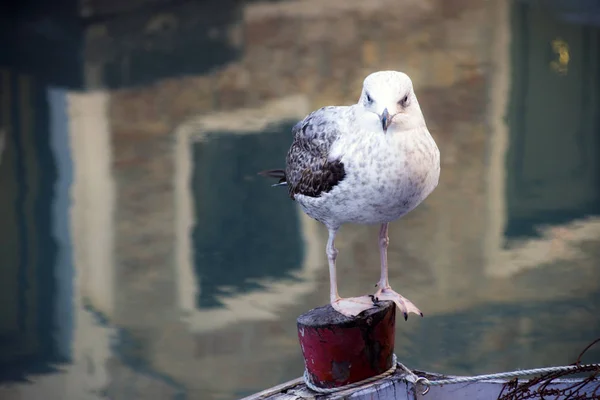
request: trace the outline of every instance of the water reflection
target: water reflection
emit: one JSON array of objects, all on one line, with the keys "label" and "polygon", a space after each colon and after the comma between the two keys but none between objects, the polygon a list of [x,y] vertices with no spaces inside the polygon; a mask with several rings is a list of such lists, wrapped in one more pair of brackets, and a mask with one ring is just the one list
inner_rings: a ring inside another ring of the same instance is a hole
[{"label": "water reflection", "polygon": [[[412,367],[449,373],[478,373],[572,362],[579,350],[600,333],[599,284],[600,196],[598,155],[600,131],[600,31],[594,19],[597,9],[587,2],[495,1],[404,1],[411,13],[380,0],[371,2],[298,0],[271,2],[200,2],[112,5],[91,1],[75,13],[72,3],[60,3],[67,13],[49,12],[43,5],[11,9],[16,18],[1,25],[2,38],[15,44],[0,57],[0,209],[7,210],[0,228],[0,349],[0,398],[13,399],[53,395],[61,399],[132,398],[234,399],[302,374],[302,365],[295,332],[295,316],[328,300],[324,228],[300,212],[284,191],[255,176],[256,171],[282,166],[293,123],[320,105],[355,102],[362,78],[373,69],[402,69],[412,76],[428,122],[442,153],[442,175],[438,189],[421,207],[390,227],[391,284],[423,309],[427,318],[398,323],[397,355]],[[370,292],[378,274],[377,227],[347,226],[339,233],[339,283],[342,296]],[[49,57],[49,42],[59,53]]]},{"label": "water reflection", "polygon": [[[302,247],[296,210],[292,202],[281,203],[281,191],[265,191],[264,184],[256,179],[256,172],[267,163],[279,164],[289,145],[289,133],[296,121],[269,128],[259,135],[231,134],[224,132],[206,133],[206,141],[194,145],[192,157],[195,162],[191,189],[194,193],[196,224],[193,236],[195,274],[199,289],[198,308],[222,306],[217,297],[226,294],[233,294],[265,288],[257,284],[257,279],[270,277],[273,281],[288,277],[300,266]],[[265,232],[260,235],[255,233],[258,226]]]},{"label": "water reflection", "polygon": [[[289,144],[289,132],[293,123],[308,113],[308,105],[305,96],[292,96],[267,105],[263,108],[238,111],[235,119],[230,119],[230,112],[216,113],[190,120],[178,127],[175,135],[177,143],[176,178],[176,234],[179,307],[183,310],[190,328],[195,332],[211,331],[242,320],[277,320],[279,310],[288,305],[294,304],[313,290],[323,248],[317,235],[318,224],[304,215],[290,202],[281,202],[282,195],[286,195],[285,189],[265,191],[264,181],[258,179],[256,172],[268,165],[278,165]],[[255,229],[265,227],[265,234],[256,236]]]},{"label": "water reflection", "polygon": [[[68,344],[71,338],[72,322],[68,318],[61,320],[61,314],[68,309],[72,297],[68,281],[72,270],[67,254],[59,254],[57,241],[64,240],[62,224],[51,224],[54,217],[65,210],[64,199],[57,198],[53,201],[39,201],[40,198],[52,199],[57,181],[57,172],[47,136],[49,120],[55,120],[55,114],[60,107],[52,94],[47,98],[44,86],[34,84],[29,76],[15,77],[3,70],[2,79],[3,105],[8,105],[12,99],[19,100],[21,107],[17,109],[4,108],[2,115],[9,124],[4,125],[2,168],[2,208],[8,211],[2,231],[2,249],[0,262],[4,265],[2,299],[6,311],[2,315],[2,353],[13,366],[1,372],[8,377],[17,378],[28,372],[50,372],[54,370],[53,364],[69,361],[71,355]],[[34,114],[33,110],[46,102],[51,103],[53,107],[45,107]]]}]

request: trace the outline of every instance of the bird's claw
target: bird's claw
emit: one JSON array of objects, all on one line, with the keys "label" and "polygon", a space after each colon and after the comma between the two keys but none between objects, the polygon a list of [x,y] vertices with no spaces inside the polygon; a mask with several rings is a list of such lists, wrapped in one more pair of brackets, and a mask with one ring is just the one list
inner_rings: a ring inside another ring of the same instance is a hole
[{"label": "bird's claw", "polygon": [[369,296],[371,299],[373,303],[373,304],[378,305],[379,301],[379,298],[374,295],[370,294],[372,295],[369,295]]},{"label": "bird's claw", "polygon": [[419,315],[423,318],[423,313],[410,301],[391,289],[390,286],[386,288],[380,288],[375,294],[370,296],[374,303],[384,300],[389,300],[394,301],[404,317],[405,321],[408,319],[408,314],[412,312]]}]

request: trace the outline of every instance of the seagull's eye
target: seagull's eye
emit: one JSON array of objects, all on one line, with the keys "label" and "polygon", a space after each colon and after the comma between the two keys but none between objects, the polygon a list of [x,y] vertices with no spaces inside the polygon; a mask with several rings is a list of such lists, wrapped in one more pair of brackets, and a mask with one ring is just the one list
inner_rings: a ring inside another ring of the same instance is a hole
[{"label": "seagull's eye", "polygon": [[373,100],[372,99],[368,93],[367,92],[366,97],[368,103],[372,103]]},{"label": "seagull's eye", "polygon": [[406,95],[400,100],[399,104],[404,107],[406,107],[408,103],[408,95]]}]

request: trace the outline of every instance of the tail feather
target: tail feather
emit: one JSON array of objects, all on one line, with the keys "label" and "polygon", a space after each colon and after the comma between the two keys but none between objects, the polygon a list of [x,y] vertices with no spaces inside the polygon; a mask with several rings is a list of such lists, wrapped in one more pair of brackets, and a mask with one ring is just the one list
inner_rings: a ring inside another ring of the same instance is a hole
[{"label": "tail feather", "polygon": [[278,183],[276,184],[271,185],[273,186],[280,186],[287,185],[287,180],[285,171],[280,169],[273,169],[271,170],[267,170],[259,172],[258,174],[264,176],[279,179]]},{"label": "tail feather", "polygon": [[281,182],[274,184],[270,185],[273,187],[282,186],[287,186],[287,182],[283,181],[285,182]]}]

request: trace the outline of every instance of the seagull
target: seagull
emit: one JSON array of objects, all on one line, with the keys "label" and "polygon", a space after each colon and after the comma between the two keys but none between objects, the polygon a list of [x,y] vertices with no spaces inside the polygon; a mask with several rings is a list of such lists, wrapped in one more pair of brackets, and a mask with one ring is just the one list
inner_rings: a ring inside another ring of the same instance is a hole
[{"label": "seagull", "polygon": [[[330,301],[333,308],[344,316],[353,317],[385,300],[394,301],[406,320],[411,312],[423,316],[422,312],[410,301],[392,289],[388,279],[387,249],[389,244],[388,224],[416,208],[438,185],[440,173],[440,152],[427,127],[409,76],[399,71],[377,71],[364,78],[361,95],[357,103],[349,106],[327,106],[312,112],[292,128],[293,140],[286,159],[286,168],[263,171],[261,175],[280,179],[274,186],[287,186],[289,195],[308,216],[322,223],[327,227],[329,235],[326,247],[330,279]],[[376,292],[372,295],[348,298],[343,298],[338,294],[336,268],[337,251],[334,242],[341,225],[348,224],[379,224],[379,246],[381,270]]]}]

